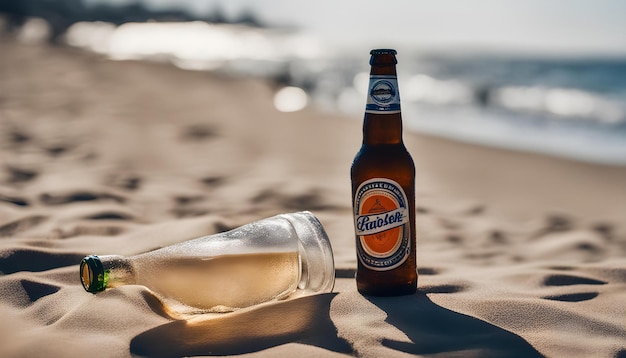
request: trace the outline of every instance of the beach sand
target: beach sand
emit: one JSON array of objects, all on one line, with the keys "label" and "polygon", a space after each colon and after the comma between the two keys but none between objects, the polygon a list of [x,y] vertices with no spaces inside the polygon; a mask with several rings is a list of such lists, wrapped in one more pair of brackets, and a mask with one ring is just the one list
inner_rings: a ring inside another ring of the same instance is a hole
[{"label": "beach sand", "polygon": [[[361,119],[322,113],[311,107],[296,113],[278,113],[271,104],[275,87],[270,81],[180,70],[165,64],[111,61],[70,48],[24,45],[5,37],[0,40],[0,357],[65,357],[190,356],[196,355],[404,357],[414,355],[445,357],[626,357],[626,168],[598,165],[466,144],[405,133],[405,141],[416,163],[419,294],[393,298],[364,297],[357,292],[354,277],[356,262],[351,208],[349,167],[361,141]],[[310,210],[322,221],[333,244],[337,276],[334,292],[258,306],[220,315],[202,315],[186,320],[171,319],[158,299],[145,286],[129,285],[94,295],[84,291],[78,279],[78,263],[87,254],[131,255],[225,230],[280,213]]]}]

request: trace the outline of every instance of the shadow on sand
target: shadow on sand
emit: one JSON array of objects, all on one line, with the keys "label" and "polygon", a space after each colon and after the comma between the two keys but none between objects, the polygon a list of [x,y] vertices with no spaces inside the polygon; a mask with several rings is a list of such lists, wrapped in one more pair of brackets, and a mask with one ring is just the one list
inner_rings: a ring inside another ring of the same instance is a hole
[{"label": "shadow on sand", "polygon": [[406,334],[411,343],[385,339],[381,344],[393,350],[416,355],[456,356],[463,357],[544,357],[520,336],[479,319],[444,308],[432,302],[423,291],[414,295],[398,297],[366,297],[369,301],[387,313],[386,321]]},{"label": "shadow on sand", "polygon": [[133,354],[155,357],[174,357],[200,355],[229,355],[250,353],[280,345],[295,342],[311,345],[337,352],[348,353],[352,352],[351,346],[344,340],[337,336],[337,330],[329,315],[331,302],[336,294],[321,294],[243,310],[218,316],[200,316],[187,320],[178,320],[147,331],[135,337],[131,342],[130,349]]},{"label": "shadow on sand", "polygon": [[[131,341],[130,350],[134,355],[157,357],[173,357],[203,355],[233,355],[250,353],[293,342],[315,346],[331,351],[351,355],[357,354],[349,342],[338,336],[338,330],[330,316],[331,303],[337,293],[311,296],[257,307],[217,316],[201,315],[188,320],[178,320],[141,333]],[[394,326],[406,334],[410,342],[384,339],[379,343],[393,351],[417,355],[431,356],[530,357],[543,357],[531,345],[518,335],[476,318],[449,310],[433,303],[423,291],[414,295],[398,297],[362,297],[350,307],[356,317],[367,299],[387,314],[386,322]],[[363,314],[368,314],[365,307]],[[372,340],[371,344],[379,344]]]}]

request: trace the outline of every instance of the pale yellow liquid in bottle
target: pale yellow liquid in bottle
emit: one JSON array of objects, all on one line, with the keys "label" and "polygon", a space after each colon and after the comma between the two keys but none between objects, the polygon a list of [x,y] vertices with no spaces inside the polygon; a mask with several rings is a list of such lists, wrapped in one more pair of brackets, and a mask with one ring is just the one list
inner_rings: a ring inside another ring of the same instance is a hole
[{"label": "pale yellow liquid in bottle", "polygon": [[179,303],[209,312],[225,312],[276,299],[284,298],[296,290],[300,277],[300,264],[298,252],[284,252],[282,253],[262,253],[235,255],[227,255],[209,258],[195,257],[174,258],[165,256],[156,260],[152,260],[135,262],[137,280],[149,287],[159,295],[165,303],[170,303],[176,311],[181,309],[174,306]]}]

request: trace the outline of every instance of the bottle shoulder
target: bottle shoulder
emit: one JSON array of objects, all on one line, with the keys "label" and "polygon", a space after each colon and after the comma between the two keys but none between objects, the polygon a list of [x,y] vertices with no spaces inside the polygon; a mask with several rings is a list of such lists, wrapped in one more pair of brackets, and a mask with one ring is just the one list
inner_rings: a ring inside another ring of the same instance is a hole
[{"label": "bottle shoulder", "polygon": [[357,153],[354,162],[367,160],[371,161],[394,162],[409,162],[413,165],[413,160],[405,145],[401,142],[396,144],[377,144],[373,145],[369,144],[363,144]]},{"label": "bottle shoulder", "polygon": [[351,174],[354,176],[364,176],[366,172],[368,176],[383,176],[383,174],[398,173],[403,173],[402,176],[410,175],[415,176],[415,166],[412,157],[404,145],[401,143],[392,145],[385,144],[377,145],[363,145],[354,158],[351,168]]}]

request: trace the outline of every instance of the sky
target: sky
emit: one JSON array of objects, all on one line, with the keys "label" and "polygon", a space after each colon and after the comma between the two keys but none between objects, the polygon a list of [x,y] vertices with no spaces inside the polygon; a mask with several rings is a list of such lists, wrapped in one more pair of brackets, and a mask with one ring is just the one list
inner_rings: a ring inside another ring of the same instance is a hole
[{"label": "sky", "polygon": [[[312,1],[274,0],[142,0],[155,7],[168,7],[173,3],[181,4],[197,11],[206,12],[219,8],[228,16],[234,18],[245,10],[253,10],[262,21],[270,25],[294,25],[321,38],[325,42],[342,46],[388,46],[430,49],[469,49],[542,53],[626,55],[626,1],[622,0],[388,0],[381,1],[363,0],[318,0]],[[130,0],[106,0],[124,3]],[[87,0],[92,2],[105,0]]]}]

